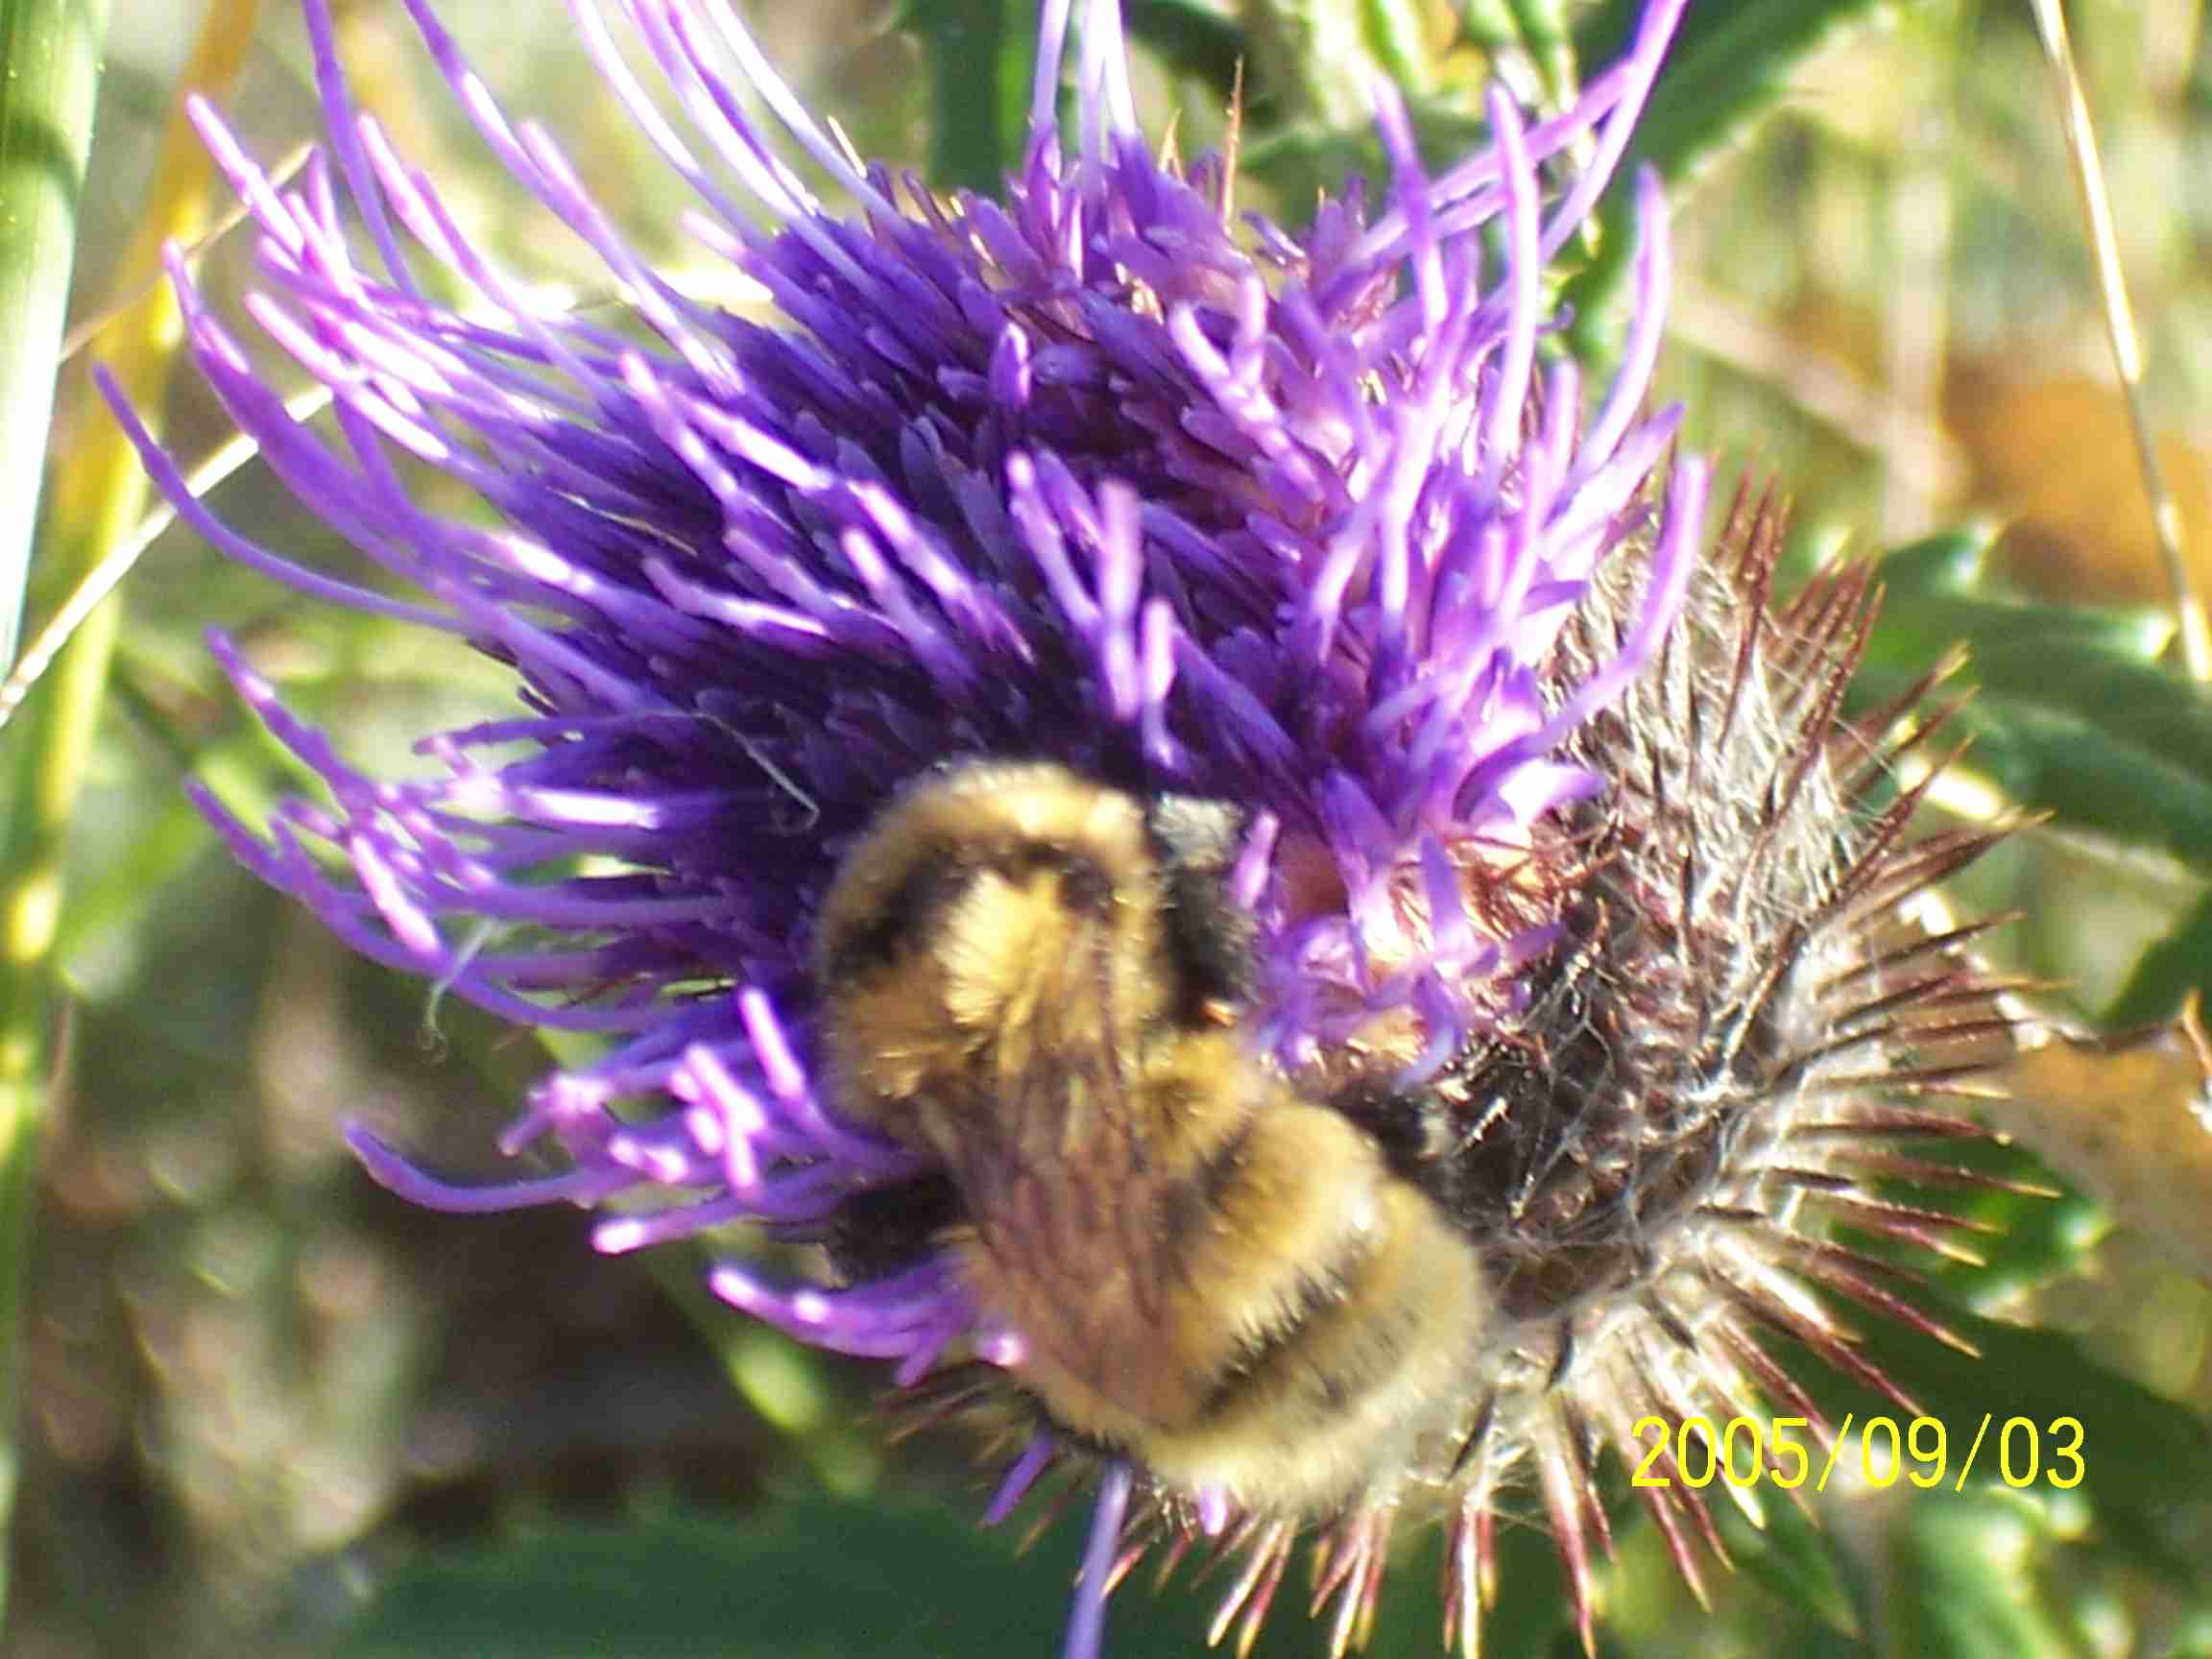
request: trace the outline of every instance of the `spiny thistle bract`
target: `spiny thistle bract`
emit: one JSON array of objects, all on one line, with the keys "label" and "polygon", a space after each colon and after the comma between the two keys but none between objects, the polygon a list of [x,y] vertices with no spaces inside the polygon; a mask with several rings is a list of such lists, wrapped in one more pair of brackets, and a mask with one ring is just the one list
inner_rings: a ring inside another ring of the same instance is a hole
[{"label": "spiny thistle bract", "polygon": [[[1825,1238],[1829,1221],[1940,1248],[1946,1217],[1875,1193],[1875,1177],[1946,1178],[1885,1142],[1970,1127],[1886,1097],[1953,1090],[2001,1022],[1957,932],[1917,927],[1907,901],[1980,850],[1972,834],[1907,842],[1890,718],[1848,725],[1839,712],[1869,608],[1863,577],[1835,575],[1770,610],[1777,516],[1743,500],[1708,547],[1705,464],[1670,456],[1678,414],[1644,411],[1670,273],[1659,187],[1642,180],[1632,316],[1619,375],[1588,411],[1544,281],[1613,173],[1661,64],[1682,0],[1649,5],[1627,55],[1537,125],[1494,91],[1490,149],[1431,175],[1392,93],[1376,97],[1389,185],[1322,203],[1306,231],[1233,222],[1222,163],[1164,161],[1140,133],[1113,0],[1046,4],[1026,159],[996,200],[854,169],[713,0],[627,0],[619,7],[693,128],[663,117],[589,0],[576,9],[586,48],[706,207],[700,233],[773,301],[772,325],[685,298],[628,249],[537,127],[509,124],[422,0],[407,0],[427,46],[501,162],[605,261],[638,327],[537,307],[457,230],[436,189],[350,108],[322,0],[307,1],[334,161],[281,195],[206,109],[201,129],[261,229],[260,328],[335,394],[335,437],[303,428],[177,263],[192,354],[234,419],[297,495],[422,597],[395,599],[302,569],[207,515],[126,407],[119,412],[183,517],[228,553],[306,592],[449,633],[515,668],[526,712],[421,741],[441,775],[386,782],[358,773],[217,637],[238,690],[325,788],[256,830],[200,795],[240,858],[365,951],[519,1022],[611,1037],[604,1058],[546,1078],[504,1144],[557,1146],[565,1172],[489,1190],[443,1184],[358,1128],[352,1142],[375,1178],[432,1209],[603,1205],[597,1247],[622,1252],[743,1222],[830,1245],[821,1284],[777,1285],[739,1261],[712,1270],[721,1297],[813,1344],[882,1359],[926,1402],[1024,1423],[990,1514],[1005,1515],[1056,1465],[1099,1491],[1069,1650],[1097,1652],[1107,1591],[1152,1546],[1234,1559],[1215,1630],[1254,1636],[1303,1537],[1339,1652],[1361,1638],[1398,1515],[1439,1515],[1449,1529],[1446,1639],[1473,1652],[1500,1511],[1532,1501],[1549,1519],[1588,1643],[1596,1459],[1641,1417],[1818,1409],[1764,1343],[1779,1332],[1886,1388],[1808,1286],[1924,1325],[1878,1264]],[[951,760],[1045,757],[1132,792],[1231,802],[1248,830],[1225,884],[1254,923],[1253,992],[1238,1025],[1265,1063],[1347,1114],[1459,1228],[1497,1304],[1437,1446],[1325,1514],[1277,1513],[1223,1489],[1178,1490],[1117,1450],[1056,1434],[1022,1393],[1022,1333],[976,1300],[945,1240],[942,1180],[924,1156],[838,1118],[818,1081],[812,923],[840,856],[903,784]],[[1690,1581],[1717,1533],[1696,1490],[1641,1491]],[[394,452],[444,469],[493,510],[498,527],[434,515],[400,485]],[[475,294],[465,312],[433,299],[409,263],[426,252]],[[782,154],[788,142],[851,201],[825,206]],[[360,263],[343,225],[341,180],[376,257]],[[1064,147],[1056,97],[1070,58],[1076,97]]]}]

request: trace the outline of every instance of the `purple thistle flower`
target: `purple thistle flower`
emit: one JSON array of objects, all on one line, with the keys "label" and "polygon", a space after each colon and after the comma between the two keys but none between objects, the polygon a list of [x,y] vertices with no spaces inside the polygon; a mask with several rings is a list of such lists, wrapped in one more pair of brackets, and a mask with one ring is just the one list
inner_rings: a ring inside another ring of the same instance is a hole
[{"label": "purple thistle flower", "polygon": [[[422,0],[406,4],[465,109],[512,175],[599,254],[640,328],[539,308],[459,234],[438,194],[350,105],[322,0],[306,0],[331,149],[281,195],[205,108],[201,131],[258,225],[268,287],[246,306],[266,335],[335,394],[333,437],[295,424],[251,355],[175,263],[194,360],[296,495],[422,596],[404,602],[305,570],[207,515],[126,407],[118,411],[182,516],[227,553],[305,592],[449,633],[514,666],[526,713],[421,740],[435,773],[396,782],[357,772],[217,636],[213,646],[245,699],[325,787],[257,830],[197,792],[239,857],[357,948],[516,1021],[610,1037],[603,1058],[546,1078],[502,1144],[557,1146],[565,1173],[486,1190],[443,1183],[361,1128],[350,1139],[376,1180],[436,1210],[604,1205],[596,1245],[622,1252],[744,1220],[820,1238],[931,1178],[927,1156],[838,1117],[819,1080],[813,921],[842,855],[909,781],[967,757],[1046,757],[1132,793],[1233,802],[1246,830],[1225,885],[1258,941],[1248,1039],[1283,1075],[1341,1085],[1354,1052],[1460,1132],[1446,1196],[1495,1275],[1509,1326],[1469,1379],[1448,1467],[1409,1467],[1332,1515],[1279,1515],[1107,1456],[1069,1652],[1096,1653],[1110,1583],[1155,1539],[1241,1555],[1219,1623],[1256,1632],[1301,1525],[1314,1524],[1340,1651],[1369,1613],[1399,1499],[1427,1492],[1453,1527],[1451,1622],[1471,1647],[1501,1488],[1533,1479],[1587,1627],[1591,1455],[1641,1411],[1802,1395],[1748,1334],[1780,1327],[1863,1367],[1775,1264],[1895,1310],[1840,1255],[1792,1255],[1800,1187],[1849,1188],[1838,1130],[1949,1128],[1949,1120],[1825,1103],[1848,1080],[1899,1065],[1916,1032],[1836,1035],[1936,958],[1953,986],[1950,940],[1871,955],[1872,919],[1965,856],[1898,853],[1899,813],[1844,837],[1858,795],[1828,773],[1837,706],[1863,592],[1834,581],[1778,624],[1763,620],[1772,517],[1737,517],[1737,571],[1705,561],[1706,466],[1669,458],[1678,414],[1645,412],[1670,269],[1658,183],[1641,180],[1632,322],[1621,371],[1588,414],[1572,359],[1544,363],[1546,265],[1577,232],[1623,153],[1682,5],[1653,0],[1625,57],[1537,125],[1494,91],[1490,149],[1431,175],[1393,92],[1376,96],[1392,180],[1380,202],[1326,201],[1305,232],[1227,223],[1222,163],[1165,163],[1139,133],[1116,6],[1047,1],[1026,160],[999,197],[951,199],[851,161],[800,107],[726,7],[702,0],[624,0],[620,8],[691,125],[681,132],[631,73],[593,6],[575,8],[586,50],[704,207],[693,228],[773,300],[773,327],[684,297],[627,248],[539,127],[509,122]],[[1024,1334],[977,1300],[953,1257],[909,1230],[873,1272],[850,1238],[822,1284],[781,1284],[735,1261],[712,1270],[719,1296],[813,1344],[890,1361],[902,1385],[961,1356],[1022,1373]],[[493,509],[498,527],[435,515],[401,484],[396,455],[442,468]],[[991,1520],[1078,1450],[1041,1427],[1012,1461]],[[1649,1503],[1686,1574],[1707,1513],[1681,1485]],[[427,255],[474,293],[466,313],[433,299],[411,262]],[[1936,1222],[1866,1203],[1857,1221],[1917,1238]],[[799,180],[794,156],[834,179],[849,205],[825,205]],[[1060,141],[1055,94],[1073,57],[1072,153]],[[1715,1288],[1701,1313],[1670,1303],[1671,1274]],[[365,264],[342,228],[341,181],[375,255]],[[1610,1035],[1615,1002],[1665,1041]],[[1366,1102],[1379,1142],[1416,1127]],[[1600,982],[1578,978],[1597,940],[1615,954]]]}]

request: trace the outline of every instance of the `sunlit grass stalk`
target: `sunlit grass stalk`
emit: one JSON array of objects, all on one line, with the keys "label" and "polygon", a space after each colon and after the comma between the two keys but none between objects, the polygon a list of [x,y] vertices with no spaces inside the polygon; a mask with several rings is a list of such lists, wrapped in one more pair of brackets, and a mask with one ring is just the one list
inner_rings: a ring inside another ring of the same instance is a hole
[{"label": "sunlit grass stalk", "polygon": [[[12,659],[26,583],[51,406],[55,357],[69,287],[78,204],[89,142],[105,18],[105,0],[0,0],[0,661]],[[4,1612],[6,1581],[5,1526],[19,1478],[14,1433],[17,1368],[12,1339],[25,1280],[23,1266],[35,1168],[36,1117],[41,1100],[45,1000],[14,968],[16,916],[11,891],[0,989],[0,1612]],[[12,761],[0,770],[0,871],[14,872],[19,830],[46,808],[18,783],[19,770]]]},{"label": "sunlit grass stalk", "polygon": [[0,662],[12,660],[33,541],[59,342],[70,285],[77,211],[90,138],[107,0],[0,0]]},{"label": "sunlit grass stalk", "polygon": [[[119,614],[111,598],[84,621],[33,694],[0,755],[8,808],[0,847],[0,1538],[12,1514],[18,1455],[12,1437],[23,1293],[33,1235],[39,1146],[57,1054],[52,950],[60,922],[66,845],[96,732]],[[18,359],[5,386],[11,400],[26,399],[26,383],[49,386],[67,277],[75,204],[105,23],[105,0],[40,6],[4,1],[8,104],[0,122],[1,159],[12,194],[23,183],[18,169],[42,168],[54,202],[36,252],[9,247],[5,258],[41,258],[60,269],[35,374],[22,335],[0,331]],[[97,565],[145,515],[145,480],[121,434],[103,420],[60,436],[42,545],[59,591]],[[194,234],[202,216],[209,167],[179,104],[168,124],[147,213],[108,284],[115,293],[136,293],[157,273],[163,242]],[[180,333],[179,313],[165,287],[154,287],[95,348],[141,408],[156,409]],[[182,83],[186,88],[221,89],[233,78],[252,37],[256,0],[214,0]],[[29,511],[47,423],[41,407],[35,430],[19,400],[10,402],[0,443],[11,474],[0,493],[0,512],[26,515],[10,541],[29,542]],[[18,109],[14,98],[36,79],[69,103]],[[10,196],[23,202],[3,222],[29,225],[32,198]],[[35,38],[28,30],[35,15],[51,33]],[[59,134],[76,133],[76,148],[64,154]]]},{"label": "sunlit grass stalk", "polygon": [[2121,265],[2117,234],[2093,124],[2075,63],[2060,0],[2032,0],[2032,8],[2061,105],[2068,147],[2095,260],[2107,332],[2176,617],[2182,665],[2193,680],[2212,682],[2212,627],[2195,585],[2183,543],[2180,508],[2164,473],[2144,396],[2144,356]]}]

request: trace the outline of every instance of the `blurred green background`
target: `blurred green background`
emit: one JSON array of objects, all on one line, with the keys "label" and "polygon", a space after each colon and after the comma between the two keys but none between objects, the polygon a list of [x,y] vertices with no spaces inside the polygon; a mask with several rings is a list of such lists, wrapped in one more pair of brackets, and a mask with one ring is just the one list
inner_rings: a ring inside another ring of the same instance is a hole
[{"label": "blurred green background", "polygon": [[[357,760],[402,771],[417,733],[509,707],[505,676],[443,640],[308,605],[172,531],[130,576],[82,794],[67,816],[50,1105],[16,1361],[19,1476],[3,1651],[16,1659],[234,1653],[471,1656],[1053,1653],[1081,1525],[1065,1520],[1029,1562],[968,1528],[986,1485],[955,1435],[884,1446],[877,1373],[797,1349],[709,1306],[690,1257],[601,1261],[570,1210],[466,1220],[414,1212],[371,1186],[340,1146],[339,1121],[359,1117],[446,1172],[501,1176],[491,1141],[550,1057],[535,1039],[362,962],[231,865],[178,788],[194,772],[249,813],[287,785],[283,764],[218,680],[199,636],[217,623]],[[1688,402],[1687,443],[1783,488],[1794,505],[1791,567],[1957,535],[1897,557],[1869,684],[1912,673],[1961,635],[1979,647],[1978,753],[1943,807],[1970,815],[2007,799],[2052,812],[1978,870],[1962,907],[2024,910],[1999,955],[2058,984],[2041,1002],[2088,1023],[2162,1020],[2212,974],[2212,711],[2156,655],[2166,597],[2049,75],[2026,4],[1692,2],[1690,32],[1647,132],[1674,185],[1677,276],[1663,389]],[[2089,1480],[2074,1492],[1834,1490],[1816,1532],[1767,1492],[1765,1535],[1727,1516],[1737,1574],[1714,1574],[1710,1619],[1680,1589],[1648,1525],[1626,1519],[1602,1592],[1604,1654],[2212,1654],[2212,1294],[2185,1266],[2212,1234],[2212,1188],[2104,1212],[2087,1198],[1981,1200],[2002,1236],[1937,1287],[1988,1351],[1977,1369],[1877,1333],[1956,1436],[1986,1410],[2082,1416]],[[1476,143],[1486,72],[1545,103],[1618,27],[1622,6],[1132,0],[1146,119],[1190,154],[1219,141],[1232,65],[1247,64],[1242,204],[1299,220],[1315,185],[1369,164],[1363,87],[1384,71],[1409,89],[1434,162]],[[2148,407],[2205,587],[2212,583],[2212,48],[2198,0],[2080,0],[2069,9],[2150,362]],[[1017,0],[757,0],[746,8],[773,59],[858,147],[959,181],[990,178],[1026,83],[1028,12]],[[206,14],[175,0],[114,0],[69,310],[90,341],[62,370],[33,625],[69,583],[55,519],[108,429],[84,371],[134,326],[129,248],[151,208],[177,82]],[[692,293],[731,291],[679,228],[686,199],[594,77],[558,0],[449,0],[441,12],[512,111],[542,116],[622,228]],[[357,93],[500,262],[551,291],[604,304],[603,276],[493,165],[432,71],[397,0],[349,0],[338,17]],[[224,107],[272,165],[319,128],[301,19],[282,2],[216,14],[243,53]],[[1516,1525],[1490,1652],[1575,1651],[1544,1546]],[[359,562],[252,465],[215,493],[223,516],[305,564],[360,577]],[[1117,1602],[1115,1653],[1193,1651],[1206,1600],[1175,1592]],[[1374,1651],[1435,1651],[1432,1539],[1395,1573]],[[168,441],[189,466],[228,436],[206,393],[181,372],[166,397]],[[2159,1162],[2163,1130],[2095,1082],[2074,1106],[2114,1123],[2122,1166]],[[229,313],[254,280],[249,234],[231,230],[206,249],[202,278]],[[1613,236],[1575,286],[1587,349],[1603,353]],[[1258,1651],[1320,1650],[1289,1606]],[[2057,1180],[2019,1148],[1988,1154],[2014,1175]]]}]

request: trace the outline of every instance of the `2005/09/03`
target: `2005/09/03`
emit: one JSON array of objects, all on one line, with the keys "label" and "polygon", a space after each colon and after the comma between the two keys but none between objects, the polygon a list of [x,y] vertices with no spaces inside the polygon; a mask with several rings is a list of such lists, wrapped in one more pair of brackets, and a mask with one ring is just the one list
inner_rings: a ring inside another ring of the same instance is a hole
[{"label": "2005/09/03", "polygon": [[[1732,1486],[1750,1487],[1768,1478],[1787,1490],[1811,1482],[1823,1492],[1855,1424],[1848,1412],[1834,1436],[1826,1436],[1825,1459],[1815,1477],[1813,1449],[1793,1436],[1813,1430],[1811,1419],[1800,1416],[1771,1419],[1771,1463],[1768,1457],[1768,1425],[1749,1415],[1731,1417],[1718,1431],[1710,1419],[1696,1415],[1677,1422],[1653,1414],[1637,1419],[1631,1432],[1640,1441],[1656,1430],[1631,1480],[1638,1487],[1707,1487],[1716,1478]],[[2084,1479],[2084,1429],[2079,1417],[2059,1416],[2041,1426],[2025,1416],[2010,1416],[1997,1426],[1993,1413],[1984,1413],[1953,1487],[1961,1491],[1993,1424],[1998,1429],[1998,1474],[2008,1487],[2024,1488],[2042,1480],[2055,1488],[2071,1489]],[[1932,1488],[1944,1481],[1951,1437],[1942,1419],[1915,1416],[1902,1430],[1896,1418],[1875,1415],[1859,1428],[1860,1475],[1871,1487],[1887,1488],[1902,1474],[1917,1487]],[[2044,1436],[2051,1438],[2047,1463]]]}]

